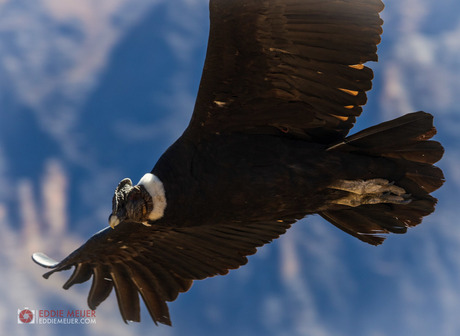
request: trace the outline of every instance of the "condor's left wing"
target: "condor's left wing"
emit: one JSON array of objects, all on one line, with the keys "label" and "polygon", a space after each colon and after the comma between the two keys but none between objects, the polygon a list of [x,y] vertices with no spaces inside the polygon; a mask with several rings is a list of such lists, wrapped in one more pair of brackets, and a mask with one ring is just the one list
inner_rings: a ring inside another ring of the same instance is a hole
[{"label": "condor's left wing", "polygon": [[289,227],[290,223],[273,221],[272,223],[224,224],[178,228],[164,227],[147,227],[140,223],[122,222],[115,229],[107,228],[97,233],[84,244],[59,263],[41,253],[35,253],[32,258],[38,264],[52,270],[44,274],[45,279],[55,272],[74,268],[73,274],[62,287],[66,290],[75,284],[86,282],[92,277],[92,283],[88,298],[89,308],[94,309],[105,300],[114,287],[123,321],[140,321],[139,293],[140,294],[154,322],[171,325],[167,301],[174,301],[180,292],[186,292],[191,286],[193,280],[202,279],[220,274],[226,274],[231,269],[235,269],[247,262],[246,256],[254,254],[257,248],[282,235]]}]

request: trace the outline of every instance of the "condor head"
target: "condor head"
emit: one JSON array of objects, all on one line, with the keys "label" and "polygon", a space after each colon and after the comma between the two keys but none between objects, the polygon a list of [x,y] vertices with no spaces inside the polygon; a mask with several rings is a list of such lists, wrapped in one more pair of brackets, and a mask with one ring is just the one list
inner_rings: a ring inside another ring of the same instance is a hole
[{"label": "condor head", "polygon": [[120,223],[124,221],[129,221],[140,222],[145,225],[150,226],[150,222],[157,220],[163,217],[166,206],[166,200],[164,187],[161,181],[155,175],[148,173],[143,176],[137,185],[133,186],[132,181],[128,178],[123,179],[118,185],[115,191],[112,201],[112,212],[109,218],[109,224],[113,229]]}]

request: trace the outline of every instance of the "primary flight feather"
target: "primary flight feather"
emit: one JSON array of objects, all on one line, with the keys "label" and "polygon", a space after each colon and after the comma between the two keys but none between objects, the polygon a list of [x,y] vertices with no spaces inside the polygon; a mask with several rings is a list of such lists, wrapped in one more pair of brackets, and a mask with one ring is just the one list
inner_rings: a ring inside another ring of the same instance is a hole
[{"label": "primary flight feather", "polygon": [[225,273],[246,263],[248,255],[254,254],[257,248],[282,235],[292,224],[310,214],[317,213],[339,228],[365,242],[375,245],[380,244],[388,232],[403,233],[410,227],[419,224],[423,217],[433,212],[437,200],[429,194],[442,185],[444,178],[441,170],[433,165],[443,156],[443,148],[437,141],[428,140],[436,133],[429,113],[421,112],[411,113],[346,137],[366,101],[366,91],[370,90],[373,73],[364,63],[377,60],[377,50],[383,23],[379,15],[384,5],[377,0],[210,0],[211,25],[205,64],[194,111],[189,125],[182,135],[161,157],[153,169],[135,185],[128,179],[121,180],[115,192],[108,226],[59,263],[41,253],[33,254],[34,262],[52,269],[45,275],[75,267],[64,288],[93,279],[88,298],[88,306],[93,310],[115,290],[123,321],[140,321],[139,293],[155,323],[171,324],[166,302],[175,300],[180,292],[187,291],[194,280]]}]

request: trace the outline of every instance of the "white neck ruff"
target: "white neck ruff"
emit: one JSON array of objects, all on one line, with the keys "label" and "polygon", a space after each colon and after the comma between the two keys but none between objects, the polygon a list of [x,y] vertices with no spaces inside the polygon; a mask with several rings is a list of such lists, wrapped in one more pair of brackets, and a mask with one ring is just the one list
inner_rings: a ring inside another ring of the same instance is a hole
[{"label": "white neck ruff", "polygon": [[146,173],[139,181],[138,185],[143,185],[144,187],[150,195],[152,199],[153,203],[153,209],[150,213],[148,217],[151,221],[157,220],[163,217],[164,213],[167,203],[165,194],[165,190],[163,184],[158,177],[150,173]]}]

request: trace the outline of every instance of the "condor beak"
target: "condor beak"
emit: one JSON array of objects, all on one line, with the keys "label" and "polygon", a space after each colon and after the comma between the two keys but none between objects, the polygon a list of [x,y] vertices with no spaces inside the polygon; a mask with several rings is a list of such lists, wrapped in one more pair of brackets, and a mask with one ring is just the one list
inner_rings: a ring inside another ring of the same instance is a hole
[{"label": "condor beak", "polygon": [[112,229],[114,229],[120,222],[119,218],[115,215],[110,215],[109,220],[109,224]]}]

